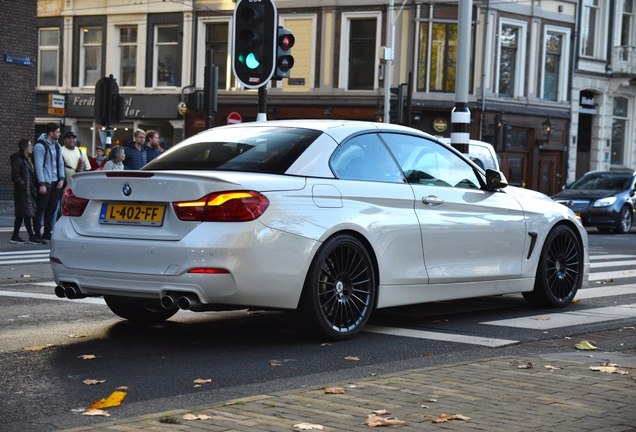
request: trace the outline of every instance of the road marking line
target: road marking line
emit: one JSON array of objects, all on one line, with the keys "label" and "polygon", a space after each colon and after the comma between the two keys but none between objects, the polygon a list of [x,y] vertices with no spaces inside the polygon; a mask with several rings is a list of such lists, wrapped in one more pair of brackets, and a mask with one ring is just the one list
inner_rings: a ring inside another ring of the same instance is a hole
[{"label": "road marking line", "polygon": [[624,255],[617,254],[613,255],[592,255],[590,256],[590,260],[601,260],[618,259],[633,258],[636,256],[634,255]]},{"label": "road marking line", "polygon": [[69,302],[77,303],[81,303],[96,304],[105,305],[103,298],[93,298],[75,299],[71,300],[64,298],[60,298],[53,294],[29,293],[18,292],[12,291],[4,291],[0,290],[0,296],[10,297],[27,298],[43,300],[53,300]]},{"label": "road marking line", "polygon": [[509,327],[528,329],[543,330],[609,321],[623,319],[636,318],[636,304],[589,309],[559,313],[554,313],[503,320],[484,322],[479,324]]},{"label": "road marking line", "polygon": [[595,262],[590,264],[590,268],[600,268],[611,267],[628,266],[632,266],[636,265],[636,260],[631,260],[627,261],[619,261],[599,262]]},{"label": "road marking line", "polygon": [[367,325],[361,331],[388,335],[441,341],[462,343],[492,347],[499,347],[519,343],[515,340],[497,339],[485,337],[481,337],[444,333],[398,328]]},{"label": "road marking line", "polygon": [[8,256],[29,255],[33,255],[50,254],[50,250],[27,250],[29,251],[24,251],[4,252],[0,252],[0,256]]},{"label": "road marking line", "polygon": [[589,278],[590,282],[607,280],[608,279],[612,279],[631,278],[636,277],[636,270],[622,270],[617,271],[605,272],[600,272],[590,273]]},{"label": "road marking line", "polygon": [[636,293],[636,284],[628,284],[626,285],[622,285],[614,286],[610,285],[601,287],[593,288],[588,288],[582,289],[577,292],[576,299],[588,299],[593,298],[608,297],[620,295],[632,294]]}]

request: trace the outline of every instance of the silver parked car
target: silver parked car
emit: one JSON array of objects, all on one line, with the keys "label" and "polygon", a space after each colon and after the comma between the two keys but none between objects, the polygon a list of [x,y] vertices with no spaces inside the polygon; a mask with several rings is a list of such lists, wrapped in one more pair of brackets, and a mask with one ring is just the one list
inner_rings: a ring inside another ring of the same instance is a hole
[{"label": "silver parked car", "polygon": [[503,175],[495,170],[484,170],[447,145],[420,131],[391,124],[347,121],[298,120],[263,122],[214,128],[184,140],[138,171],[100,171],[77,174],[63,198],[62,215],[54,230],[50,257],[59,297],[103,296],[113,313],[134,322],[153,324],[168,319],[180,309],[212,311],[252,308],[287,310],[305,332],[338,340],[350,338],[362,330],[373,309],[427,302],[520,292],[534,306],[565,307],[588,278],[587,234],[572,211],[539,193],[507,186]]}]

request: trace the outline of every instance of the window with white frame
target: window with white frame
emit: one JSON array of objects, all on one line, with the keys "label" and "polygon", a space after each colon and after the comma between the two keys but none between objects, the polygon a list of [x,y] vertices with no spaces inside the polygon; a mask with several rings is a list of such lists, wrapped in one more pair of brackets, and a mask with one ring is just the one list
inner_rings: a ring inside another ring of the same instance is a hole
[{"label": "window with white frame", "polygon": [[634,9],[633,0],[623,0],[623,12],[622,16],[621,37],[621,41],[620,45],[624,47],[630,46],[634,46],[634,39],[633,35],[634,29],[633,30]]},{"label": "window with white frame", "polygon": [[612,133],[611,146],[611,165],[623,165],[624,161],[626,137],[628,130],[629,102],[627,98],[617,96],[614,100]]},{"label": "window with white frame", "polygon": [[340,73],[339,78],[340,86],[350,90],[372,90],[378,87],[377,72],[379,64],[378,57],[378,44],[381,26],[379,13],[369,14],[343,13],[343,30],[341,34],[347,36],[342,38],[340,61]]},{"label": "window with white frame", "polygon": [[215,22],[206,25],[205,47],[206,49],[211,48],[213,56],[212,59],[212,63],[218,67],[218,89],[226,89],[229,81],[228,63],[229,53],[228,49],[229,31],[229,22]]},{"label": "window with white frame", "polygon": [[82,74],[82,86],[94,86],[102,76],[102,27],[83,27],[81,30],[81,45],[82,45],[80,62]]},{"label": "window with white frame", "polygon": [[546,26],[544,34],[543,78],[542,81],[542,99],[548,101],[563,102],[567,101],[567,87],[569,70],[568,66],[569,40],[570,30],[550,26]]},{"label": "window with white frame", "polygon": [[499,60],[497,84],[497,92],[499,96],[512,97],[519,97],[523,95],[524,76],[525,70],[526,23],[506,20],[502,19],[500,24],[499,37]]},{"label": "window with white frame", "polygon": [[176,70],[179,66],[177,61],[178,57],[179,31],[177,25],[169,25],[163,26],[157,25],[155,28],[154,65],[155,77],[155,87],[174,87],[176,84]]},{"label": "window with white frame", "polygon": [[581,36],[580,39],[580,55],[588,57],[598,57],[600,52],[600,29],[601,19],[600,0],[583,0],[582,17],[580,27]]},{"label": "window with white frame", "polygon": [[59,57],[59,38],[60,32],[59,28],[40,28],[38,36],[38,87],[58,86]]},{"label": "window with white frame", "polygon": [[137,26],[130,26],[128,27],[119,27],[119,59],[120,63],[119,67],[120,71],[119,78],[119,85],[122,87],[132,87],[136,86],[137,65]]}]

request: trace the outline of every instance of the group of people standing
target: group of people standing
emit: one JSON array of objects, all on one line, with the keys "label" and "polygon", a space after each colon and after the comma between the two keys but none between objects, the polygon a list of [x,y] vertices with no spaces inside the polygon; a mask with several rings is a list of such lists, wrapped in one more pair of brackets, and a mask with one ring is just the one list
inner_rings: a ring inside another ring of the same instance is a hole
[{"label": "group of people standing", "polygon": [[[18,151],[10,156],[11,168],[11,177],[14,187],[14,211],[15,217],[13,234],[10,241],[17,244],[28,243],[45,245],[50,240],[56,212],[65,189],[71,186],[73,175],[78,172],[94,170],[108,170],[139,169],[159,155],[164,150],[159,143],[159,134],[155,131],[145,132],[139,129],[134,133],[134,139],[126,147],[114,145],[107,156],[103,147],[97,147],[94,157],[89,159],[87,154],[77,146],[77,135],[71,131],[65,133],[63,148],[58,142],[61,136],[60,127],[57,123],[49,123],[34,145],[29,139],[21,139],[18,144]],[[18,234],[23,223],[29,236],[28,241],[23,240]]]}]

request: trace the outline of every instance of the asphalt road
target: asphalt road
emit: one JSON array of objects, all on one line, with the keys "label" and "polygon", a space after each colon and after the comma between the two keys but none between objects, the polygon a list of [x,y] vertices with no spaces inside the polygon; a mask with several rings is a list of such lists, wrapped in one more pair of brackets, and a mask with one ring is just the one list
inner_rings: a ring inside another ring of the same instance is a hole
[{"label": "asphalt road", "polygon": [[[125,418],[160,411],[203,405],[251,395],[349,380],[427,366],[493,356],[535,354],[554,349],[547,341],[571,338],[572,346],[581,334],[634,327],[636,319],[630,312],[636,309],[636,233],[624,235],[605,235],[590,229],[590,251],[593,257],[592,282],[579,294],[580,302],[558,311],[531,309],[519,295],[481,298],[463,301],[437,303],[376,311],[369,325],[370,330],[351,341],[336,343],[308,339],[296,333],[284,314],[273,312],[194,313],[180,312],[164,324],[150,328],[137,327],[114,316],[100,299],[68,300],[54,298],[52,276],[47,263],[15,263],[47,250],[46,246],[8,245],[8,233],[0,233],[0,273],[0,355],[1,375],[0,431],[46,431],[97,423],[104,420],[81,416],[73,412],[107,396],[119,386],[129,386],[124,404],[118,408],[118,415]],[[603,341],[602,350],[624,352],[636,355],[636,338],[631,331]],[[83,384],[85,379],[106,380],[96,385]],[[211,379],[210,383],[195,385],[195,379]],[[35,351],[23,349],[38,346],[47,348]],[[598,321],[599,316],[607,316],[607,321]]]}]

